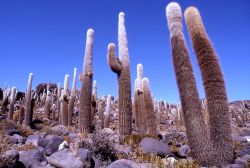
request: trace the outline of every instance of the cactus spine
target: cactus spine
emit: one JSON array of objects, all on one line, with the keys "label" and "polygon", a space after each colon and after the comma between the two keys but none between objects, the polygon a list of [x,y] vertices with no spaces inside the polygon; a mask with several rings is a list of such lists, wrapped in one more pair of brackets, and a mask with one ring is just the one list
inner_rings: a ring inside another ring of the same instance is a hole
[{"label": "cactus spine", "polygon": [[10,103],[9,108],[8,118],[9,120],[13,120],[14,108],[15,100],[16,92],[16,88],[14,87],[12,87],[10,99]]},{"label": "cactus spine", "polygon": [[131,134],[132,128],[132,112],[131,91],[131,85],[130,68],[129,57],[127,39],[125,26],[125,22],[124,18],[125,14],[121,11],[119,14],[118,33],[119,53],[119,57],[118,59],[115,55],[115,46],[112,42],[108,46],[108,63],[112,71],[117,74],[118,78],[119,101],[119,131],[120,135],[127,135]]},{"label": "cactus spine", "polygon": [[209,165],[213,164],[213,159],[212,155],[213,153],[211,144],[209,138],[207,128],[204,121],[204,117],[202,113],[202,109],[199,97],[191,63],[190,60],[188,51],[183,33],[182,26],[182,13],[179,4],[175,3],[171,3],[167,6],[166,11],[168,26],[170,33],[170,38],[172,50],[173,62],[181,101],[185,123],[186,130],[188,139],[191,149],[191,155],[203,165]]},{"label": "cactus spine", "polygon": [[146,126],[144,116],[145,118],[145,104],[144,99],[142,86],[143,72],[143,68],[142,64],[138,64],[137,67],[137,77],[135,81],[135,88],[134,103],[135,119],[135,123],[137,128],[139,132],[144,133],[146,132]]},{"label": "cactus spine", "polygon": [[64,84],[64,88],[62,92],[61,99],[61,110],[60,108],[61,112],[60,110],[61,118],[61,124],[65,126],[68,126],[68,101],[69,85],[69,75],[67,74],[65,75]]},{"label": "cactus spine", "polygon": [[73,76],[72,87],[70,97],[68,111],[69,112],[68,119],[68,124],[69,126],[72,125],[72,119],[74,107],[74,104],[76,96],[76,82],[77,82],[76,78],[77,72],[77,68],[74,68],[74,72]]},{"label": "cactus spine", "polygon": [[147,132],[150,134],[156,135],[156,117],[154,111],[154,106],[153,99],[151,93],[149,84],[149,80],[147,78],[143,78],[142,83],[143,93],[145,105],[146,114],[145,112],[147,127]]},{"label": "cactus spine", "polygon": [[25,98],[25,123],[23,123],[27,126],[31,126],[30,125],[32,121],[33,110],[32,107],[32,87],[33,73],[30,73],[29,75],[27,88]]},{"label": "cactus spine", "polygon": [[93,73],[92,69],[93,51],[94,29],[88,29],[87,34],[85,52],[83,70],[83,72],[80,77],[81,83],[80,97],[79,118],[79,126],[80,132],[82,132],[89,133],[91,130],[92,121],[91,120],[91,105],[92,85]]},{"label": "cactus spine", "polygon": [[218,59],[204,27],[199,11],[194,7],[188,7],[185,12],[185,19],[192,42],[193,46],[198,62],[200,68],[207,101],[207,110],[209,114],[210,136],[211,139],[215,148],[218,149],[219,157],[221,164],[226,164],[232,161],[234,157],[233,146],[233,142],[231,134],[231,128],[230,124],[229,113],[228,100],[223,75]]}]

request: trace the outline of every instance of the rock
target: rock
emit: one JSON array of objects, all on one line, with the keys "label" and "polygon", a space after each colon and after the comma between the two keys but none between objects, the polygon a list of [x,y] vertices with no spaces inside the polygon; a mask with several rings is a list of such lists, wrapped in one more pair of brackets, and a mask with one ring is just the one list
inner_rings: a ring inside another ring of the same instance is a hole
[{"label": "rock", "polygon": [[160,156],[171,155],[171,153],[169,147],[169,146],[158,140],[151,138],[145,137],[147,138],[142,139],[142,140],[139,145],[143,152],[148,153],[155,153]]},{"label": "rock", "polygon": [[54,166],[58,168],[82,168],[84,164],[77,158],[72,155],[72,153],[68,153],[69,150],[67,149],[63,149],[63,150],[53,153],[51,156],[47,157],[46,158],[49,163]]},{"label": "rock", "polygon": [[128,155],[131,151],[132,153],[132,148],[131,147],[127,145],[123,145],[115,144],[115,146],[114,146],[117,153],[119,154],[123,154]]},{"label": "rock", "polygon": [[186,157],[191,151],[191,149],[189,145],[181,145],[181,147],[179,149],[178,154],[183,157]]},{"label": "rock", "polygon": [[51,128],[51,129],[56,135],[61,136],[65,136],[69,135],[69,132],[66,126],[62,125],[58,125]]},{"label": "rock", "polygon": [[130,160],[125,159],[121,159],[119,160],[118,160],[114,162],[113,162],[107,167],[110,168],[137,168],[138,166],[136,163]]},{"label": "rock", "polygon": [[61,149],[68,148],[69,147],[69,143],[68,145],[67,141],[64,141],[59,145],[58,150],[63,150]]},{"label": "rock", "polygon": [[244,168],[244,166],[243,165],[235,164],[229,164],[229,165],[222,167],[225,168]]},{"label": "rock", "polygon": [[10,136],[11,136],[15,134],[16,134],[20,135],[20,132],[18,130],[14,129],[10,129],[5,133]]},{"label": "rock", "polygon": [[27,138],[25,143],[31,143],[36,146],[38,146],[38,143],[41,138],[41,136],[39,135],[29,135]]},{"label": "rock", "polygon": [[13,137],[16,138],[18,143],[22,143],[22,145],[25,141],[25,138],[17,134],[14,134]]},{"label": "rock", "polygon": [[79,150],[78,148],[77,155],[80,159],[85,166],[86,164],[86,168],[94,168],[95,166],[95,161],[93,159],[90,151],[86,149],[82,148],[80,148]]},{"label": "rock", "polygon": [[12,136],[6,135],[6,139],[12,144],[17,144],[18,143],[18,139]]},{"label": "rock", "polygon": [[21,164],[24,164],[26,168],[32,168],[30,167],[34,168],[43,167],[42,162],[46,160],[45,159],[43,155],[43,152],[37,149],[33,149],[35,150],[19,151],[19,155],[20,155],[19,161],[23,163]]},{"label": "rock", "polygon": [[64,141],[63,137],[58,136],[55,135],[51,136],[47,139],[46,140],[47,135],[45,138],[45,142],[49,142],[44,144],[48,144],[45,146],[45,155],[49,156],[50,155],[58,150],[59,145]]},{"label": "rock", "polygon": [[0,163],[1,167],[4,167],[9,168],[17,166],[17,163],[19,159],[19,155],[18,151],[14,150],[10,150],[5,152],[1,155],[0,156]]},{"label": "rock", "polygon": [[249,155],[250,153],[250,146],[244,146],[246,147],[242,147],[244,148],[238,152],[237,155],[239,157],[246,155]]},{"label": "rock", "polygon": [[68,137],[69,136],[71,140],[72,141],[73,141],[78,138],[80,138],[80,136],[76,133],[69,133]]},{"label": "rock", "polygon": [[241,157],[239,157],[235,160],[235,164],[237,164],[245,166],[249,159],[250,159],[250,155],[245,155]]}]

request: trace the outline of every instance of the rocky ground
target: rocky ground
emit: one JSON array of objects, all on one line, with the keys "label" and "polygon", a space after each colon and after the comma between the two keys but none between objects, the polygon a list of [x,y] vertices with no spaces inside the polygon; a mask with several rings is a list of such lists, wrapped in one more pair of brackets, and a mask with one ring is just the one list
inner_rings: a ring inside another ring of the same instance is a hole
[{"label": "rocky ground", "polygon": [[[184,127],[181,125],[181,121],[176,120],[173,110],[169,112],[170,116],[162,110],[158,117],[157,124],[158,135],[138,134],[134,131],[130,136],[120,139],[117,130],[117,111],[114,110],[111,120],[110,128],[101,129],[98,125],[98,121],[94,120],[95,130],[92,134],[84,135],[77,132],[76,127],[67,127],[59,125],[57,121],[53,121],[46,118],[44,112],[44,107],[35,109],[32,128],[26,128],[6,119],[7,114],[1,114],[0,119],[0,151],[1,155],[0,160],[0,167],[33,168],[80,168],[84,167],[93,168],[105,167],[114,168],[149,168],[162,167],[192,168],[201,167],[198,163],[189,156],[190,150],[187,140]],[[227,166],[227,168],[237,168],[250,167],[250,119],[248,106],[244,107],[240,101],[238,102],[233,102],[229,105],[234,111],[231,116],[231,122],[235,144],[235,162]],[[77,111],[74,117],[74,124],[76,124]]]}]

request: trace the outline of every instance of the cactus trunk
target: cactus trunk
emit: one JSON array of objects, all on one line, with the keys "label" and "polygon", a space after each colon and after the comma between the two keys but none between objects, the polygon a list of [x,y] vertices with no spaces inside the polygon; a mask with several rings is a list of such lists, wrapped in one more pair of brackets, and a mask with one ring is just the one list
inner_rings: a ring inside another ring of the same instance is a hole
[{"label": "cactus trunk", "polygon": [[195,7],[189,7],[185,12],[185,18],[188,29],[192,42],[195,53],[197,57],[201,73],[206,96],[207,104],[207,110],[209,114],[210,137],[214,146],[218,151],[220,161],[222,165],[227,164],[232,162],[234,157],[233,142],[231,134],[231,130],[229,114],[228,100],[226,91],[225,84],[222,72],[219,62],[214,49],[208,37],[199,12]]},{"label": "cactus trunk", "polygon": [[15,101],[16,89],[14,86],[11,91],[10,102],[9,109],[8,118],[9,120],[13,120],[14,108]]},{"label": "cactus trunk", "polygon": [[88,29],[87,34],[86,45],[85,50],[84,63],[83,68],[83,72],[80,77],[81,83],[80,97],[79,102],[80,100],[79,115],[79,128],[80,132],[90,133],[91,131],[91,127],[92,123],[91,118],[91,105],[92,85],[93,73],[92,69],[93,51],[94,29]]},{"label": "cactus trunk", "polygon": [[27,88],[25,98],[25,123],[23,123],[27,126],[30,126],[31,125],[32,117],[33,113],[32,115],[33,112],[32,105],[31,99],[32,101],[32,85],[33,73],[30,73],[29,76]]},{"label": "cactus trunk", "polygon": [[77,68],[74,68],[74,72],[73,77],[72,87],[70,97],[68,111],[69,112],[68,117],[68,124],[69,126],[72,125],[72,118],[73,114],[74,106],[76,95],[76,82],[77,82],[76,78],[77,72]]}]

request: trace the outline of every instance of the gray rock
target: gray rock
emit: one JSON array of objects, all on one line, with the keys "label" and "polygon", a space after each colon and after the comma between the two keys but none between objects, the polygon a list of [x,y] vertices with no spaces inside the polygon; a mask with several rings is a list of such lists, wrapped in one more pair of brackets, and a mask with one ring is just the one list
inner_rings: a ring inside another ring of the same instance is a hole
[{"label": "gray rock", "polygon": [[14,167],[16,166],[19,159],[19,155],[18,151],[14,150],[10,150],[5,152],[1,155],[0,154],[0,158],[1,166],[4,167],[9,168]]},{"label": "gray rock", "polygon": [[14,134],[13,137],[16,138],[18,143],[22,143],[22,145],[25,141],[25,138],[17,134]]},{"label": "gray rock", "polygon": [[61,136],[65,136],[69,135],[69,131],[68,131],[67,127],[66,127],[63,125],[58,125],[51,128],[51,129],[56,135]]},{"label": "gray rock", "polygon": [[60,144],[64,141],[63,137],[54,135],[53,136],[49,136],[49,137],[50,138],[46,139],[47,136],[46,136],[44,141],[46,145],[45,148],[44,152],[46,153],[44,154],[48,156],[57,151],[58,151],[58,148]]},{"label": "gray rock", "polygon": [[95,166],[95,161],[93,159],[90,151],[86,149],[82,148],[80,148],[79,150],[78,148],[77,155],[84,164],[86,167],[87,168],[94,168]]},{"label": "gray rock", "polygon": [[179,149],[178,154],[183,157],[186,157],[191,151],[191,149],[189,145],[181,145],[181,147]]},{"label": "gray rock", "polygon": [[6,139],[12,144],[17,144],[18,143],[18,139],[17,138],[12,136],[6,135]]},{"label": "gray rock", "polygon": [[244,165],[245,166],[248,161],[249,159],[250,161],[250,155],[245,155],[241,157],[239,157],[235,160],[235,164]]},{"label": "gray rock", "polygon": [[130,160],[125,159],[121,159],[119,160],[118,160],[114,162],[113,162],[107,167],[110,168],[135,168],[139,166],[134,162]]},{"label": "gray rock", "polygon": [[41,138],[41,136],[39,135],[29,135],[27,138],[25,143],[31,143],[36,146],[38,146],[38,143]]},{"label": "gray rock", "polygon": [[19,151],[20,159],[18,160],[24,164],[26,168],[35,168],[42,167],[45,166],[41,163],[44,161],[45,161],[45,157],[43,156],[43,152],[37,149],[33,150],[21,151]]},{"label": "gray rock", "polygon": [[244,166],[243,165],[235,164],[229,164],[229,165],[222,167],[225,168],[244,168]]},{"label": "gray rock", "polygon": [[58,168],[83,168],[83,164],[84,165],[78,158],[73,156],[72,153],[67,153],[70,151],[67,149],[63,149],[63,150],[53,153],[51,156],[47,157],[46,158],[49,163],[54,166]]},{"label": "gray rock", "polygon": [[128,155],[131,151],[132,153],[132,148],[131,147],[127,145],[123,145],[115,144],[115,149],[118,154],[125,154]]},{"label": "gray rock", "polygon": [[151,138],[145,137],[147,138],[142,139],[142,140],[139,145],[143,152],[148,153],[155,153],[160,156],[171,155],[171,153],[169,147],[169,146],[158,140]]}]

